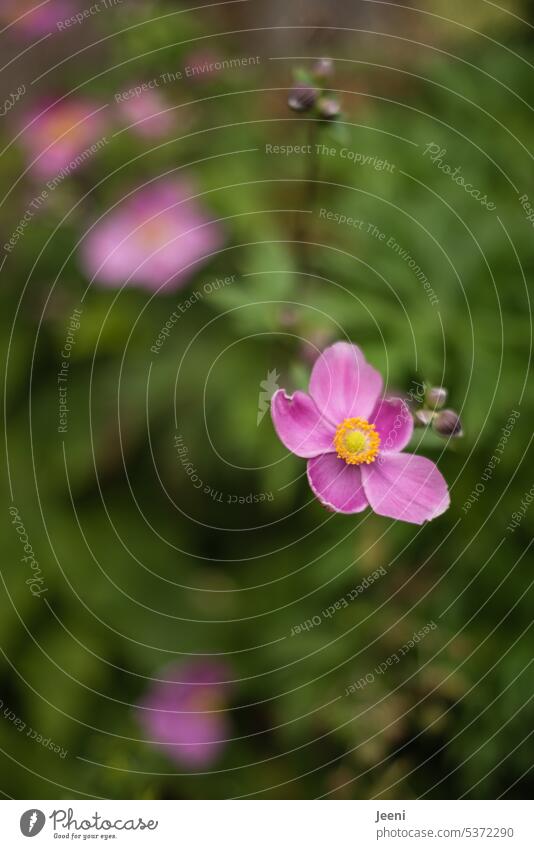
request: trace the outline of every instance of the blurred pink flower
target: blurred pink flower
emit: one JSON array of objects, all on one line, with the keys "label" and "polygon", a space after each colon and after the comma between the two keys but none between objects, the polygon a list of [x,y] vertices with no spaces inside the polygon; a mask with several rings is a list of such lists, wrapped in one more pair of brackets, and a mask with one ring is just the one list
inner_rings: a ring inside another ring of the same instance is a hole
[{"label": "blurred pink flower", "polygon": [[307,470],[309,484],[315,495],[325,507],[339,513],[358,513],[369,507],[380,515],[416,524],[435,518],[447,509],[450,502],[447,484],[434,463],[423,457],[402,452],[410,440],[414,427],[411,413],[403,400],[382,398],[383,381],[379,372],[367,362],[357,346],[344,342],[339,342],[323,350],[312,370],[308,394],[298,390],[290,397],[281,389],[272,397],[271,410],[275,430],[285,447],[297,456],[308,459]]},{"label": "blurred pink flower", "polygon": [[57,24],[73,16],[79,10],[79,5],[68,0],[28,0],[0,0],[0,22],[4,26],[14,23],[13,30],[33,36],[45,35],[51,32],[57,31]]},{"label": "blurred pink flower", "polygon": [[201,660],[175,664],[162,671],[161,677],[166,680],[153,684],[137,708],[138,721],[146,733],[147,741],[163,749],[170,758],[181,765],[193,768],[206,768],[216,760],[230,734],[226,705],[231,685],[225,682],[229,676],[229,671],[224,664],[209,660]]},{"label": "blurred pink flower", "polygon": [[175,125],[174,112],[167,111],[168,105],[163,97],[157,91],[145,91],[139,95],[118,103],[118,110],[121,117],[130,129],[142,137],[149,138],[158,138],[168,135],[173,129]]},{"label": "blurred pink flower", "polygon": [[73,170],[90,160],[92,154],[91,146],[103,139],[103,133],[107,126],[107,121],[99,104],[80,99],[43,104],[34,108],[31,113],[26,113],[23,130],[20,137],[20,141],[28,156],[30,169],[38,176],[45,179],[56,176],[64,169]]},{"label": "blurred pink flower", "polygon": [[87,235],[82,245],[82,259],[86,272],[93,278],[106,285],[115,286],[128,282],[151,289],[174,289],[184,285],[198,265],[222,245],[222,234],[218,225],[209,220],[205,211],[194,198],[189,200],[194,193],[189,184],[175,179],[165,179],[141,189],[107,214]]}]

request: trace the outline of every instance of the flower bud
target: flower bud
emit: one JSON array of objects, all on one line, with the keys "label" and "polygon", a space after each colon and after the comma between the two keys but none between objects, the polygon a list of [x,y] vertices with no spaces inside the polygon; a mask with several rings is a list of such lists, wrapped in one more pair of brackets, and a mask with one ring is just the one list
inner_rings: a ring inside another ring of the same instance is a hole
[{"label": "flower bud", "polygon": [[330,344],[332,339],[331,333],[326,330],[317,329],[308,333],[308,338],[304,340],[300,348],[300,356],[302,360],[310,365],[314,365],[322,350]]},{"label": "flower bud", "polygon": [[454,410],[446,409],[439,412],[433,417],[433,428],[438,434],[444,437],[459,437],[463,436],[462,424],[458,415]]},{"label": "flower bud", "polygon": [[301,85],[293,88],[290,93],[288,100],[288,105],[293,111],[302,112],[310,110],[314,105],[317,99],[318,93],[317,89],[311,86]]},{"label": "flower bud", "polygon": [[425,409],[417,409],[414,414],[415,424],[421,426],[426,426],[430,425],[433,419],[435,414],[433,411]]},{"label": "flower bud", "polygon": [[338,117],[340,113],[340,104],[334,97],[321,97],[317,104],[317,109],[320,117],[325,120],[332,120]]},{"label": "flower bud", "polygon": [[331,59],[325,58],[321,58],[315,62],[312,69],[312,73],[321,80],[329,79],[332,75],[333,71],[333,63]]},{"label": "flower bud", "polygon": [[426,402],[429,408],[434,409],[441,409],[446,402],[448,395],[448,391],[443,387],[429,387],[426,392]]}]

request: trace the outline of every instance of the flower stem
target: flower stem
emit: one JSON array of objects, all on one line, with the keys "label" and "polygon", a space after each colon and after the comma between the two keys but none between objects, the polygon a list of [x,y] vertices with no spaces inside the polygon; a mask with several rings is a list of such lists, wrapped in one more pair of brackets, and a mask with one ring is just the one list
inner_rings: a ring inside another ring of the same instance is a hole
[{"label": "flower stem", "polygon": [[308,120],[308,129],[307,133],[309,149],[308,160],[304,180],[302,209],[307,212],[297,214],[295,221],[294,238],[296,254],[302,270],[311,270],[312,266],[311,259],[311,246],[307,242],[310,236],[308,228],[308,221],[307,216],[309,212],[313,213],[319,189],[319,163],[316,151],[316,146],[318,137],[319,121],[313,118]]}]

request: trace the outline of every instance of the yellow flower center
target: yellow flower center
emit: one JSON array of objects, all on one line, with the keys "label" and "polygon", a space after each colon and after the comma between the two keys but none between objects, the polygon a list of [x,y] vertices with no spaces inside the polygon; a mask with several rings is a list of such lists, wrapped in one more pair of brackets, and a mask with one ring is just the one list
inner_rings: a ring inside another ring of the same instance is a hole
[{"label": "yellow flower center", "polygon": [[361,418],[350,418],[345,420],[338,426],[334,440],[334,444],[338,457],[348,464],[358,465],[363,463],[368,464],[374,462],[379,451],[380,443],[380,438],[374,425]]},{"label": "yellow flower center", "polygon": [[224,709],[224,702],[219,693],[213,689],[207,688],[202,688],[202,692],[193,693],[186,709],[192,712],[213,712]]},{"label": "yellow flower center", "polygon": [[176,230],[173,230],[170,222],[163,216],[159,215],[156,219],[145,221],[140,227],[136,234],[136,238],[140,240],[144,248],[148,250],[154,250],[163,247],[177,235]]},{"label": "yellow flower center", "polygon": [[44,120],[47,122],[45,131],[47,135],[47,139],[51,144],[61,140],[62,143],[66,140],[75,143],[80,143],[85,140],[87,132],[87,123],[82,119],[87,118],[87,113],[82,113],[75,109],[60,109],[44,116]]}]

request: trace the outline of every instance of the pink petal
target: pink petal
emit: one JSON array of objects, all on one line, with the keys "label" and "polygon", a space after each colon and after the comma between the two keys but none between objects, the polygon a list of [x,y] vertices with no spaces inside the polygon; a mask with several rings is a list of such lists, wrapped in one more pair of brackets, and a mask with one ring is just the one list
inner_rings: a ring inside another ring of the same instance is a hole
[{"label": "pink petal", "polygon": [[370,416],[369,421],[375,425],[381,440],[380,453],[400,452],[410,441],[414,428],[412,415],[406,403],[401,399],[381,399]]},{"label": "pink petal", "polygon": [[325,454],[308,461],[307,472],[310,486],[315,495],[324,506],[338,512],[350,514],[363,511],[369,504],[363,488],[360,467],[355,465],[350,465],[334,454]]},{"label": "pink petal", "polygon": [[447,484],[434,463],[426,458],[410,454],[393,453],[381,455],[377,461],[372,464],[362,466],[362,480],[365,493],[373,510],[378,514],[407,522],[419,524],[437,517],[447,509],[450,503]]},{"label": "pink petal", "polygon": [[313,368],[310,383],[310,393],[321,411],[333,424],[338,425],[346,418],[353,417],[368,418],[378,400],[382,387],[382,378],[379,372],[366,362],[364,356],[357,346],[344,342],[338,342],[326,349],[318,358]]},{"label": "pink petal", "polygon": [[[163,180],[137,192],[134,196],[128,198],[99,221],[89,233],[82,244],[82,254],[85,270],[100,283],[114,286],[129,281],[130,285],[138,285],[154,290],[170,290],[184,285],[199,265],[222,245],[222,235],[218,226],[208,218],[203,208],[192,199],[186,200],[192,190],[186,181]],[[144,229],[150,223],[150,232],[148,240],[143,237]]]},{"label": "pink petal", "polygon": [[279,438],[288,450],[300,457],[309,458],[335,450],[333,445],[334,429],[321,415],[313,399],[304,392],[296,391],[292,396],[288,396],[284,390],[278,390],[274,395],[271,402],[271,413],[274,426]]}]

